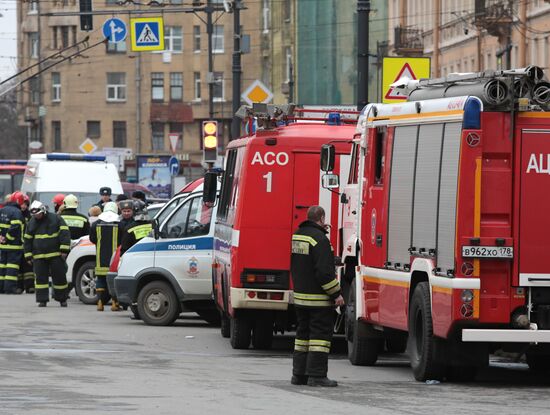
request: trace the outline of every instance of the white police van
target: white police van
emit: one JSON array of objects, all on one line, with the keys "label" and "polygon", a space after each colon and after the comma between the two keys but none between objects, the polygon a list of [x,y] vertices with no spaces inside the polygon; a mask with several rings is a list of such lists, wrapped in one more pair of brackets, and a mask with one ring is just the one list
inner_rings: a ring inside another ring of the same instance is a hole
[{"label": "white police van", "polygon": [[162,220],[153,234],[141,240],[123,254],[119,262],[117,275],[114,279],[114,286],[118,301],[123,306],[131,306],[146,324],[161,326],[172,324],[182,312],[190,311],[197,312],[202,319],[214,324],[219,322],[220,316],[212,300],[212,283],[211,272],[214,228],[217,206],[206,206],[202,200],[202,184],[183,199]]}]

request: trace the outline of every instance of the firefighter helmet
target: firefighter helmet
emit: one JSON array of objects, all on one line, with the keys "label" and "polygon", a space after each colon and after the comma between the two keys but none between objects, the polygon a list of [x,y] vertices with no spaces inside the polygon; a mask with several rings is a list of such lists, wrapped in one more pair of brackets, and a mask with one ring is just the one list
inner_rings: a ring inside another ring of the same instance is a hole
[{"label": "firefighter helmet", "polygon": [[59,206],[63,205],[64,199],[65,199],[65,195],[60,193],[55,195],[52,200],[52,204],[54,204],[54,206]]},{"label": "firefighter helmet", "polygon": [[72,209],[76,209],[78,206],[78,198],[74,194],[70,194],[65,197],[63,202],[66,209],[67,208]]},{"label": "firefighter helmet", "polygon": [[145,221],[150,219],[148,213],[146,205],[143,201],[139,200],[134,200],[133,202],[134,218],[136,220],[140,220]]},{"label": "firefighter helmet", "polygon": [[117,214],[118,214],[118,207],[116,203],[114,202],[106,202],[103,208],[103,212],[111,212]]},{"label": "firefighter helmet", "polygon": [[29,200],[29,199],[25,194],[20,191],[17,191],[10,195],[10,202],[14,202],[18,204],[20,206],[26,203],[28,204]]},{"label": "firefighter helmet", "polygon": [[41,202],[37,200],[36,200],[32,202],[32,203],[29,210],[32,215],[35,215],[41,213],[46,213],[46,206]]}]

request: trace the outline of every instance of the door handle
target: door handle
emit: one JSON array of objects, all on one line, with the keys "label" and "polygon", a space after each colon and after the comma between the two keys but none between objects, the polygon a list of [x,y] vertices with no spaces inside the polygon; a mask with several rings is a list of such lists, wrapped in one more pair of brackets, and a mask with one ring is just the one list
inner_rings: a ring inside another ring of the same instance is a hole
[{"label": "door handle", "polygon": [[295,208],[298,209],[307,209],[311,206],[301,205],[296,205]]}]

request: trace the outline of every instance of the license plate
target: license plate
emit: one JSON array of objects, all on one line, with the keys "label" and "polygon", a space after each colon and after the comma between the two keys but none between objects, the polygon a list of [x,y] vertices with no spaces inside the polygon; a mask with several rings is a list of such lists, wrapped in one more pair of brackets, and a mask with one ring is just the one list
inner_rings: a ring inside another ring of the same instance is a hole
[{"label": "license plate", "polygon": [[462,256],[470,258],[513,258],[513,247],[506,247],[484,246],[462,246]]}]

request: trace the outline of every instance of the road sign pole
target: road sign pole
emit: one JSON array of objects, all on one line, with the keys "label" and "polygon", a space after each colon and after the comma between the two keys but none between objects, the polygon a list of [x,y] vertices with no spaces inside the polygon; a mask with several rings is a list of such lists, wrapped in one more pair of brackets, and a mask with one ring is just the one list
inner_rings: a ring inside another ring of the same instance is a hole
[{"label": "road sign pole", "polygon": [[241,64],[241,41],[240,18],[240,11],[242,7],[242,0],[236,0],[234,3],[234,11],[233,9],[234,19],[233,25],[234,31],[234,39],[233,62],[232,70],[233,72],[232,107],[233,115],[231,133],[231,139],[236,139],[240,137],[241,125],[240,119],[236,115],[237,112],[240,106],[241,82],[241,75],[242,71]]}]

